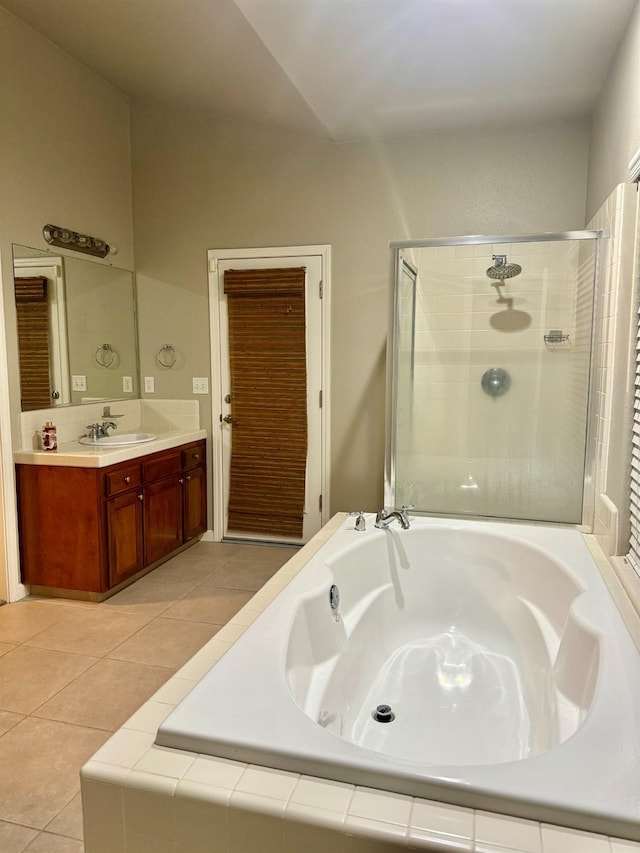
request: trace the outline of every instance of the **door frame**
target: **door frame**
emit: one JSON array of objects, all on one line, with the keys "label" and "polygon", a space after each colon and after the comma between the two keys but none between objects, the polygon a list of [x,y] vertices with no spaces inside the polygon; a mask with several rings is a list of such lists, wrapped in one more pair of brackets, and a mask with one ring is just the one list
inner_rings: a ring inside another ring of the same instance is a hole
[{"label": "door frame", "polygon": [[212,386],[211,393],[212,443],[213,541],[223,541],[225,513],[223,481],[223,452],[221,436],[218,428],[223,387],[220,325],[221,321],[220,306],[221,297],[218,273],[218,262],[237,259],[243,261],[264,258],[285,261],[289,258],[309,256],[319,257],[321,262],[321,336],[320,347],[322,402],[320,413],[321,419],[321,451],[320,469],[322,496],[321,521],[324,526],[330,517],[330,320],[331,268],[331,245],[317,245],[255,248],[213,249],[207,251],[208,262],[209,296],[211,340],[210,346]]}]

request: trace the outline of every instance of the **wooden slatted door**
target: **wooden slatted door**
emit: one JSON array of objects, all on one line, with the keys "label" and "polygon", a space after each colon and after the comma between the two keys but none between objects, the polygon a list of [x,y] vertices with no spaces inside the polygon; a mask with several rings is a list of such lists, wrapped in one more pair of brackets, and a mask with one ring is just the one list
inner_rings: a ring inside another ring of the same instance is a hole
[{"label": "wooden slatted door", "polygon": [[305,267],[273,269],[227,270],[224,275],[224,291],[227,297],[229,350],[231,425],[232,430],[227,532],[265,534],[285,538],[302,538],[307,458],[307,387],[305,297]]},{"label": "wooden slatted door", "polygon": [[42,276],[18,277],[14,279],[20,368],[21,406],[23,411],[46,408],[52,405],[51,390],[49,325],[47,287],[47,278]]}]

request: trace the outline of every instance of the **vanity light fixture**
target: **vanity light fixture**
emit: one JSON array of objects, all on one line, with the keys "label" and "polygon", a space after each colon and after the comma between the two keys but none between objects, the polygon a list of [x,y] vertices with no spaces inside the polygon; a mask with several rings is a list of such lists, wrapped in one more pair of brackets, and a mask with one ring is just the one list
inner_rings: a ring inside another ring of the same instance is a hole
[{"label": "vanity light fixture", "polygon": [[55,246],[65,248],[103,258],[107,256],[112,249],[105,241],[99,238],[79,233],[67,228],[50,224],[46,224],[43,229],[43,235],[46,242]]}]

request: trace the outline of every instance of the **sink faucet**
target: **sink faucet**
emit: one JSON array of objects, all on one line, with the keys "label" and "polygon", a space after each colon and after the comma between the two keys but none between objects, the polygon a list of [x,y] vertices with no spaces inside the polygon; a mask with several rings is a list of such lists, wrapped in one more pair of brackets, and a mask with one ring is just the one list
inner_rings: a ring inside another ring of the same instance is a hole
[{"label": "sink faucet", "polygon": [[414,507],[409,507],[403,506],[401,509],[388,512],[383,508],[377,513],[374,527],[381,529],[386,529],[396,519],[404,531],[410,528],[410,521],[408,515],[408,510]]},{"label": "sink faucet", "polygon": [[101,438],[109,436],[108,429],[112,428],[117,430],[117,424],[112,421],[104,421],[101,423],[93,423],[87,426],[88,434],[94,441],[98,441]]}]

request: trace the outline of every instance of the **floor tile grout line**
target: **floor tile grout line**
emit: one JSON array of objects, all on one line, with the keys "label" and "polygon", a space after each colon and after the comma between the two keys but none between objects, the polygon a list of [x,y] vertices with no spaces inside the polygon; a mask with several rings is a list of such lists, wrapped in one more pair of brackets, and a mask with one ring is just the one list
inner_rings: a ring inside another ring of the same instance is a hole
[{"label": "floor tile grout line", "polygon": [[[190,624],[200,624],[207,627],[214,625],[219,626],[218,631],[233,618],[233,614],[225,623],[212,623],[186,619],[175,616],[171,617],[162,615],[167,611],[163,611],[151,618],[131,635],[108,651],[100,655],[86,655],[81,652],[71,652],[65,649],[56,649],[45,646],[39,647],[29,645],[28,648],[42,648],[43,650],[76,655],[80,657],[91,657],[96,658],[92,664],[68,682],[63,685],[24,716],[32,716],[36,718],[73,725],[80,725],[68,721],[38,713],[42,707],[66,690],[72,688],[73,684],[85,676],[103,660],[113,660],[122,662],[168,669],[167,680],[179,669],[181,664],[175,667],[166,667],[161,664],[153,664],[113,657],[110,656],[119,648],[142,631],[147,628],[158,619],[165,618],[180,622],[186,622]],[[105,729],[93,726],[82,726],[86,728],[95,728],[99,731],[108,731],[113,733],[112,729]],[[246,590],[237,589],[237,591],[245,594]],[[23,644],[27,644],[29,640],[25,640]],[[176,599],[175,603],[183,599]],[[11,713],[23,713],[13,711]]]},{"label": "floor tile grout line", "polygon": [[[178,621],[205,625],[209,628],[214,625],[217,626],[218,631],[233,619],[233,615],[223,623],[204,623],[198,620],[188,620],[180,619],[174,616],[169,616],[165,615],[167,610],[174,604],[179,602],[203,583],[207,582],[211,584],[211,579],[217,569],[222,568],[222,563],[209,575],[197,584],[189,591],[178,597],[166,608],[159,612],[151,614],[147,621],[133,632],[127,639],[123,640],[110,650],[100,654],[85,655],[78,652],[70,652],[64,649],[47,649],[51,651],[58,651],[70,654],[75,654],[79,657],[83,656],[95,658],[94,662],[51,696],[29,714],[18,714],[18,712],[8,712],[15,713],[22,718],[5,732],[0,735],[0,738],[12,731],[13,728],[28,719],[40,720],[44,720],[86,730],[88,729],[107,736],[107,740],[113,733],[112,731],[94,726],[81,724],[64,720],[56,720],[46,717],[37,716],[37,711],[45,704],[57,695],[63,690],[68,689],[79,679],[104,660],[121,660],[117,658],[110,658],[109,656],[128,640],[132,638],[142,630],[149,627],[158,619],[171,619]],[[83,845],[81,840],[69,835],[65,835],[54,831],[49,828],[53,823],[70,804],[74,798],[79,794],[80,789],[78,788],[73,795],[50,819],[44,827],[35,826],[10,820],[0,819],[17,826],[22,827],[35,833],[34,837],[29,841],[25,853],[28,849],[38,838],[51,835],[67,839],[78,842]],[[229,593],[229,591],[234,591],[245,595],[250,593],[249,602],[253,597],[280,567],[270,567],[269,577],[262,580],[257,589],[244,589],[237,587],[226,587],[214,584],[210,585],[212,590],[219,589],[222,594]],[[60,622],[63,617],[62,615],[60,618],[43,630],[32,635],[17,643],[9,643],[16,648],[22,645],[26,645],[37,636]],[[100,612],[99,608],[107,602],[95,603],[95,611],[93,607],[80,608],[87,612]],[[180,667],[173,668],[165,667],[169,671],[167,675],[167,681]],[[251,561],[247,568],[249,571],[252,566],[257,566],[261,564],[258,560]],[[131,613],[137,615],[142,615],[139,610],[123,610],[122,613]],[[288,560],[290,555],[283,555],[282,566]],[[160,664],[145,664],[157,668],[161,668]],[[62,606],[59,600],[54,602],[56,606]],[[223,564],[226,565],[232,561],[232,557]],[[28,648],[40,648],[42,647],[29,645]],[[50,604],[53,603],[45,599],[45,603]],[[125,661],[123,662],[138,663],[135,661]],[[241,548],[254,546],[237,546]],[[200,648],[205,645],[206,641],[199,647]],[[193,654],[197,653],[197,649]]]},{"label": "floor tile grout line", "polygon": [[[251,593],[253,597],[264,585],[268,581],[266,581],[257,589],[249,589],[238,587],[229,587],[216,585],[212,585],[211,589],[212,591],[219,590],[224,593],[235,592],[246,594],[247,593]],[[203,584],[200,584],[191,591],[189,595],[196,591]]]},{"label": "floor tile grout line", "polygon": [[[57,820],[60,815],[72,802],[78,795],[76,792],[69,800],[60,810],[57,815],[52,818],[45,826],[42,831],[48,830],[48,827],[56,820]],[[60,833],[54,833],[52,834],[63,835]],[[65,837],[71,837],[69,836],[62,836]]]},{"label": "floor tile grout line", "polygon": [[[98,657],[92,664],[80,673],[72,678],[62,686],[58,688],[38,705],[27,713],[6,708],[0,707],[0,711],[6,711],[10,713],[15,713],[24,714],[24,718],[34,716],[36,711],[40,709],[44,705],[73,683],[85,673],[92,669],[100,660]],[[73,654],[78,657],[90,657],[87,655],[83,655],[78,653],[62,652],[64,654]],[[39,649],[42,651],[51,651],[56,652],[59,650],[43,649]],[[37,717],[37,719],[44,719],[41,717]],[[39,648],[37,647],[28,647],[31,648]]]},{"label": "floor tile grout line", "polygon": [[[65,723],[71,725],[80,725],[84,728],[93,728],[99,731],[107,731],[113,734],[113,730],[69,722],[69,721],[37,714],[41,708],[61,693],[71,687],[77,681],[87,674],[100,663],[105,660],[113,660],[124,663],[137,663],[143,666],[153,666],[154,668],[167,670],[167,681],[176,672],[179,667],[165,667],[159,664],[141,664],[135,661],[128,661],[116,658],[109,658],[108,655],[124,643],[120,643],[108,652],[96,659],[93,664],[57,690],[29,713],[25,716],[32,716],[38,719],[45,719],[55,722]],[[151,619],[147,624],[138,630],[141,630],[155,620]]]}]

